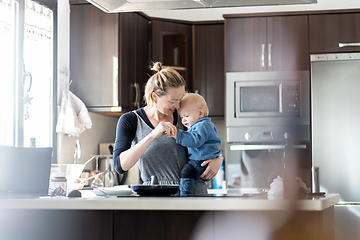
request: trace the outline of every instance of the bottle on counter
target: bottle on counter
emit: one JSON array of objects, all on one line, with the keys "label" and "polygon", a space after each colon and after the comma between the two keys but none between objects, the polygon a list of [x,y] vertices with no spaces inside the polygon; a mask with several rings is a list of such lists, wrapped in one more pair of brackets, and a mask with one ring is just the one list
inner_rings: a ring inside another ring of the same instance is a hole
[{"label": "bottle on counter", "polygon": [[98,188],[104,187],[104,184],[102,180],[101,181],[101,176],[99,175],[95,175],[95,177],[93,181],[92,182],[91,187]]},{"label": "bottle on counter", "polygon": [[217,174],[213,180],[213,188],[216,189],[221,189],[226,188],[225,175],[225,164],[224,157],[222,163],[222,164]]}]

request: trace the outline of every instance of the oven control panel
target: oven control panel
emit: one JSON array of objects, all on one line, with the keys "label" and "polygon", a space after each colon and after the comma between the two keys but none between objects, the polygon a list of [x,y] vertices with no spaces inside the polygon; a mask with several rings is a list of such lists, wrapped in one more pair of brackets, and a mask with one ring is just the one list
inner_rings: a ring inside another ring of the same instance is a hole
[{"label": "oven control panel", "polygon": [[259,142],[286,142],[286,137],[294,141],[310,141],[310,125],[303,125],[301,126],[292,126],[288,127],[280,126],[266,126],[244,127],[227,127],[227,142],[231,143],[232,142],[242,142],[246,143]]}]

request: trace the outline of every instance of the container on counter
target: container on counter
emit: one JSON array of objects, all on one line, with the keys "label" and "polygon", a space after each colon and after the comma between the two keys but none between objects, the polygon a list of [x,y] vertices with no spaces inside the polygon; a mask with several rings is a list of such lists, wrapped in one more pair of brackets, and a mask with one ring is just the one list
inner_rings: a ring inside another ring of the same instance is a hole
[{"label": "container on counter", "polygon": [[224,158],[221,166],[216,176],[214,177],[213,182],[213,188],[216,189],[224,189],[226,188],[225,175],[225,163]]},{"label": "container on counter", "polygon": [[55,192],[57,193],[61,193],[60,195],[66,195],[67,188],[67,184],[66,173],[58,172],[54,172],[56,173],[51,173],[49,191],[49,195],[58,195],[60,194],[54,194]]}]

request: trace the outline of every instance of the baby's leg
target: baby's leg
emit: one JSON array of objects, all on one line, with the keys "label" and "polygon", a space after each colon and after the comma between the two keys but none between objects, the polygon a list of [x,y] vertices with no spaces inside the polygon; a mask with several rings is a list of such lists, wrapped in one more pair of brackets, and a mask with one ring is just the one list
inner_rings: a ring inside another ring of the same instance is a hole
[{"label": "baby's leg", "polygon": [[180,196],[193,196],[194,187],[195,183],[196,173],[195,167],[188,163],[183,167],[183,168],[180,174],[181,179],[180,180]]}]

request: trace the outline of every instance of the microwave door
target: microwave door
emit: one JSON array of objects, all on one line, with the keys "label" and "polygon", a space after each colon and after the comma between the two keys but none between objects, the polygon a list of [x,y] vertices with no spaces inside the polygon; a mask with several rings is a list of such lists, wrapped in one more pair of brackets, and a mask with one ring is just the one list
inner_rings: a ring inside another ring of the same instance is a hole
[{"label": "microwave door", "polygon": [[284,91],[283,86],[283,82],[273,82],[266,81],[268,82],[236,82],[236,95],[235,99],[236,117],[258,117],[277,116],[281,116],[283,113],[283,95]]}]

